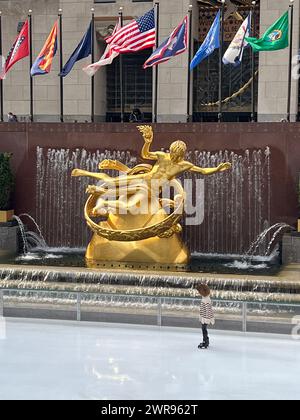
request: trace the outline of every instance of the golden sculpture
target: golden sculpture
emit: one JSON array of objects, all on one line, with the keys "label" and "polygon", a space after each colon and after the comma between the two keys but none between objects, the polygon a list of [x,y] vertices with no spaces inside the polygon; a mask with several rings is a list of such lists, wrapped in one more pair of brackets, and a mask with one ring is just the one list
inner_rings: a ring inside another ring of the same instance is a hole
[{"label": "golden sculpture", "polygon": [[[230,169],[231,165],[227,163],[223,163],[216,168],[200,168],[185,160],[186,144],[180,140],[171,144],[169,153],[161,152],[150,152],[150,146],[153,141],[153,131],[151,126],[139,126],[139,130],[143,136],[145,142],[142,151],[142,158],[156,162],[153,166],[148,164],[139,165],[131,169],[117,161],[105,160],[99,164],[99,170],[115,170],[123,174],[115,178],[103,173],[94,173],[76,169],[72,171],[72,176],[93,178],[101,182],[100,186],[89,185],[87,189],[89,197],[85,206],[85,218],[88,225],[94,233],[92,240],[87,249],[86,257],[89,266],[94,266],[98,261],[151,263],[170,264],[186,264],[189,259],[189,253],[179,236],[182,229],[179,223],[184,211],[185,193],[181,183],[175,178],[187,171],[209,175]],[[163,189],[167,186],[173,189],[173,199],[162,197]],[[105,217],[106,221],[98,223],[91,219]]]}]

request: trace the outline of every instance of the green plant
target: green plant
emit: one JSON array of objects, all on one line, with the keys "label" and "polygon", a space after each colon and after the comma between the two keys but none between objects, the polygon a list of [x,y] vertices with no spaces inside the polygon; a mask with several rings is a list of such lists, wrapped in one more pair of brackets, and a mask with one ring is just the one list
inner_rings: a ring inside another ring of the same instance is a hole
[{"label": "green plant", "polygon": [[10,160],[12,155],[8,153],[0,153],[0,210],[10,210],[13,188],[14,190],[14,177],[11,171],[10,164]]}]

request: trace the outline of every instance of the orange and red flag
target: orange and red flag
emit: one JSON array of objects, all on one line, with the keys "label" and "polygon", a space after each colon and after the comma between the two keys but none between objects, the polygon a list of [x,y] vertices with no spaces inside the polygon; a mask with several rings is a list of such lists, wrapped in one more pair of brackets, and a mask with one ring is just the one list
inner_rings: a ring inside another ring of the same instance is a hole
[{"label": "orange and red flag", "polygon": [[31,76],[47,74],[51,71],[52,62],[57,50],[57,43],[58,25],[58,21],[56,21],[43,47],[41,51],[33,65],[31,69]]}]

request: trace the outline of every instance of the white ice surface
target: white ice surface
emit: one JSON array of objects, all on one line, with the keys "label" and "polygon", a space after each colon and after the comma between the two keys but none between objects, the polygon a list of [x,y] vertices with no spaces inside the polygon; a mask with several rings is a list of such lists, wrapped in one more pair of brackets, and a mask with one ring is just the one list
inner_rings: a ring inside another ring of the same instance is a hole
[{"label": "white ice surface", "polygon": [[0,399],[131,399],[296,399],[300,399],[300,342],[286,338],[267,336],[251,336],[211,332],[212,348],[207,351],[199,351],[197,347],[200,337],[200,331],[181,329],[157,329],[159,328],[100,324],[83,324],[48,321],[14,320],[9,319],[6,323],[6,336],[3,324],[0,339]]}]

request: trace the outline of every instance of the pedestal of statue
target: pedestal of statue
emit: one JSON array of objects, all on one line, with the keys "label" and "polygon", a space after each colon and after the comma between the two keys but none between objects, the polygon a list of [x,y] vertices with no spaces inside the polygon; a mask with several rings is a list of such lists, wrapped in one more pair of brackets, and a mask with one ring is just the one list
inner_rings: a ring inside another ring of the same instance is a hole
[{"label": "pedestal of statue", "polygon": [[[189,260],[189,253],[186,247],[181,240],[180,235],[175,233],[171,237],[167,238],[154,237],[144,240],[128,242],[110,241],[96,234],[95,233],[86,251],[86,257],[87,263],[93,264],[98,261],[101,262],[119,262],[142,263],[169,264],[176,265],[187,264]],[[107,221],[100,223],[101,226],[114,230],[126,230],[135,229],[138,227],[147,227],[153,225],[165,219],[166,213],[162,208],[158,213],[152,216],[146,215],[110,215]]]}]

